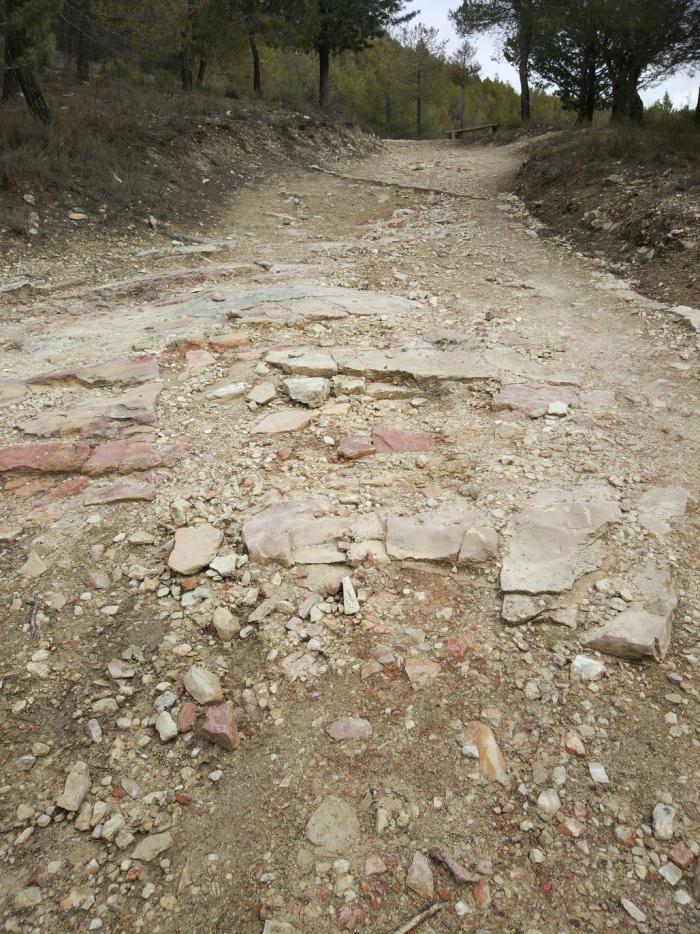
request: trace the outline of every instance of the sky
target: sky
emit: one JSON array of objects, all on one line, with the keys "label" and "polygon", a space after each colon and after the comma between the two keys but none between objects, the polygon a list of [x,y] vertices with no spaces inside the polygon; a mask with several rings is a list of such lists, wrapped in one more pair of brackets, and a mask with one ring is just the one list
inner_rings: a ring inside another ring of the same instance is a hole
[{"label": "sky", "polygon": [[[448,40],[448,50],[453,49],[459,44],[459,40],[449,19],[448,12],[459,5],[459,0],[412,0],[407,5],[408,9],[418,11],[417,20],[438,28],[443,40]],[[641,95],[647,105],[661,98],[667,90],[676,107],[681,107],[689,103],[694,109],[697,99],[700,72],[695,76],[688,74],[676,74],[652,88],[642,90]],[[478,50],[477,56],[483,77],[498,77],[518,87],[517,72],[503,58],[499,53],[498,40],[490,36],[479,36],[472,39]]]}]

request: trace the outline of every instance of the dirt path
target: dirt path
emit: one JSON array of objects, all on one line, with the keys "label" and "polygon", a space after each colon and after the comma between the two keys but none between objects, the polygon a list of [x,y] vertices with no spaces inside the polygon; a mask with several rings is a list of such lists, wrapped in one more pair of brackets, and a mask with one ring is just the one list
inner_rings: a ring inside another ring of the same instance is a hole
[{"label": "dirt path", "polygon": [[391,932],[435,904],[420,931],[696,930],[700,887],[698,672],[699,655],[697,338],[690,328],[560,244],[544,241],[509,189],[523,153],[515,147],[465,149],[438,143],[394,143],[367,160],[299,174],[238,195],[222,228],[206,232],[206,253],[126,256],[117,280],[4,296],[0,385],[0,561],[4,637],[0,700],[3,733],[0,902],[7,931],[370,932]]}]

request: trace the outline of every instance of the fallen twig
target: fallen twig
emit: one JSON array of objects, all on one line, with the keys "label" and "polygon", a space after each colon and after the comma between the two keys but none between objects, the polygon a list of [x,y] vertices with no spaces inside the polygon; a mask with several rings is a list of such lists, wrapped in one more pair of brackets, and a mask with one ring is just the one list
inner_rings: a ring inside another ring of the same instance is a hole
[{"label": "fallen twig", "polygon": [[37,623],[37,619],[39,606],[39,599],[37,595],[34,595],[32,603],[32,607],[28,623],[32,638],[38,638],[39,634]]},{"label": "fallen twig", "polygon": [[400,927],[390,934],[407,934],[412,931],[426,920],[433,916],[444,907],[441,903],[436,903],[429,908],[411,918]]},{"label": "fallen twig", "polygon": [[334,171],[317,165],[309,165],[310,169],[324,173],[343,180],[416,191],[447,195],[457,198],[485,201],[494,200],[486,196],[464,193],[432,186],[417,185],[391,180],[361,177]]}]

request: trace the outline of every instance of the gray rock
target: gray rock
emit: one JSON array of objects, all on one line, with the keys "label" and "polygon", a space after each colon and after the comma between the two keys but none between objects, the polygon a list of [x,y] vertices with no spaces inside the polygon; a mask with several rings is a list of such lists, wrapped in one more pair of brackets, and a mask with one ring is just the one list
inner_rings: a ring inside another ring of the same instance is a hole
[{"label": "gray rock", "polygon": [[218,677],[206,669],[193,665],[184,676],[183,683],[186,690],[199,704],[210,704],[223,702],[223,691]]},{"label": "gray rock", "polygon": [[312,408],[319,408],[330,396],[330,380],[320,377],[299,377],[284,379],[283,384],[291,399]]},{"label": "gray rock", "polygon": [[67,777],[63,793],[56,801],[57,806],[69,812],[77,812],[80,808],[90,790],[92,783],[88,765],[82,761],[76,761],[71,768]]},{"label": "gray rock", "polygon": [[200,526],[179,528],[175,534],[175,547],[168,560],[169,567],[177,573],[187,576],[194,574],[206,567],[216,556],[219,547],[223,539],[223,532],[206,523]]},{"label": "gray rock", "polygon": [[307,824],[306,835],[311,842],[329,853],[340,854],[347,852],[360,837],[360,826],[355,808],[344,800],[332,796],[325,798],[315,811]]},{"label": "gray rock", "polygon": [[132,853],[132,858],[140,861],[149,862],[167,850],[173,843],[171,833],[166,831],[161,833],[151,834],[140,841]]},{"label": "gray rock", "polygon": [[654,837],[659,840],[668,841],[673,839],[673,828],[676,812],[674,808],[669,805],[658,803],[654,808],[652,814],[652,826]]},{"label": "gray rock", "polygon": [[685,514],[689,493],[680,487],[659,487],[650,489],[641,496],[638,504],[639,522],[646,529],[658,535],[665,535],[673,531],[668,520]]}]

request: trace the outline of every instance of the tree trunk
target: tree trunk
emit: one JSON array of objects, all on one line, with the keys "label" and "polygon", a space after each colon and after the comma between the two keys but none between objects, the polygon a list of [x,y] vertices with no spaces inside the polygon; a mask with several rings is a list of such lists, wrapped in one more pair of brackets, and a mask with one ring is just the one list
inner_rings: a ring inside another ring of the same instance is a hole
[{"label": "tree trunk", "polygon": [[466,117],[466,85],[462,83],[461,90],[461,95],[460,118],[460,127],[464,128]]},{"label": "tree trunk", "polygon": [[520,87],[521,121],[528,124],[531,119],[531,108],[529,79],[530,69],[530,58],[532,50],[532,11],[530,3],[524,3],[520,9],[518,31],[518,64]]},{"label": "tree trunk", "polygon": [[389,138],[391,133],[391,117],[392,113],[390,96],[384,88],[384,132],[385,138]]},{"label": "tree trunk", "polygon": [[695,111],[695,116],[694,118],[696,123],[700,124],[700,88],[699,86],[698,94],[698,98]]},{"label": "tree trunk", "polygon": [[207,61],[204,57],[200,57],[197,75],[197,85],[199,88],[203,87],[206,75],[207,67]]},{"label": "tree trunk", "polygon": [[422,139],[423,129],[423,111],[422,88],[422,74],[419,66],[416,76],[417,80],[416,89],[416,137],[418,140]]},{"label": "tree trunk", "polygon": [[78,80],[89,83],[90,75],[90,37],[91,33],[90,0],[81,0],[76,10],[78,17],[76,28],[77,33],[76,42],[76,72]]},{"label": "tree trunk", "polygon": [[18,95],[19,87],[17,72],[12,62],[10,51],[10,43],[7,36],[5,40],[4,59],[4,70],[2,92],[2,99],[5,103]]},{"label": "tree trunk", "polygon": [[598,95],[597,84],[597,73],[596,50],[590,42],[584,49],[582,58],[577,116],[577,125],[592,124]]},{"label": "tree trunk", "polygon": [[181,68],[181,83],[183,91],[192,91],[194,84],[194,77],[193,73],[194,63],[194,44],[193,40],[194,26],[194,17],[196,6],[196,0],[187,0],[187,11],[185,23],[183,31],[183,37]]},{"label": "tree trunk", "polygon": [[7,25],[5,35],[5,80],[3,84],[3,100],[5,92],[5,82],[9,73],[15,76],[9,79],[8,88],[10,95],[13,90],[15,80],[25,99],[26,104],[34,117],[46,124],[51,123],[51,114],[43,93],[32,71],[25,66],[18,65],[26,49],[26,38],[23,30],[10,26],[10,19],[16,7],[17,0],[7,0],[5,5]]},{"label": "tree trunk", "polygon": [[252,55],[253,65],[253,82],[254,92],[257,99],[262,99],[263,95],[261,64],[260,54],[256,39],[255,31],[249,31],[249,41]]},{"label": "tree trunk", "polygon": [[638,92],[639,72],[635,69],[625,68],[618,71],[611,71],[613,96],[612,103],[611,122],[616,123],[631,121],[640,122],[643,116],[643,103]]},{"label": "tree trunk", "polygon": [[324,44],[319,47],[319,66],[320,70],[319,93],[319,102],[321,109],[327,109],[329,102],[329,90],[330,86],[329,82],[330,72],[330,48]]}]

